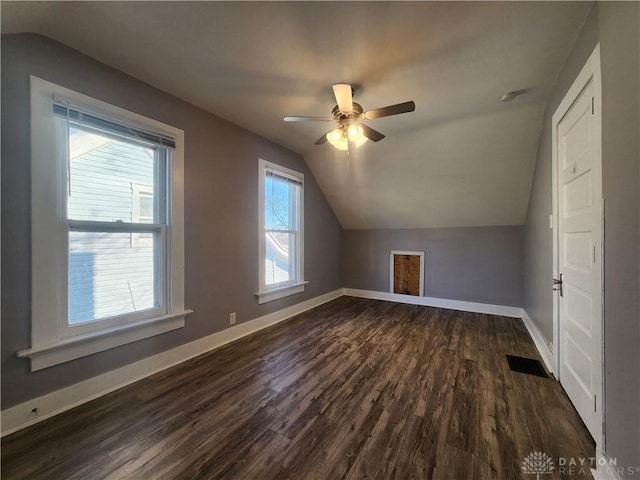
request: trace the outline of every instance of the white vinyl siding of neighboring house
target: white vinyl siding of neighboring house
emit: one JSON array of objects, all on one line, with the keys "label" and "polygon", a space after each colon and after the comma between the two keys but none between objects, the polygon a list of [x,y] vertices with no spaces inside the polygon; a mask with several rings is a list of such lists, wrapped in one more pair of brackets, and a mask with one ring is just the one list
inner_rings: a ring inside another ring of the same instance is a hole
[{"label": "white vinyl siding of neighboring house", "polygon": [[[74,324],[156,307],[154,288],[153,242],[150,233],[117,233],[73,232],[69,239],[69,323]],[[152,149],[131,143],[107,139],[97,147],[70,159],[70,196],[68,202],[68,217],[74,219],[110,221],[119,220],[130,223],[140,222],[140,191],[150,192],[153,200],[154,161]],[[75,129],[71,135],[105,138]],[[149,218],[147,223],[151,223],[154,218]]]}]

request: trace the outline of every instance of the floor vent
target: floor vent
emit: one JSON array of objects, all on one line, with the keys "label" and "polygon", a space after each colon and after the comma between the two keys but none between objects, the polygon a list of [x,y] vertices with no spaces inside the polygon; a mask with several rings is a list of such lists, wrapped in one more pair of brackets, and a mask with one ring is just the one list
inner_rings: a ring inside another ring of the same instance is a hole
[{"label": "floor vent", "polygon": [[545,370],[540,361],[533,359],[518,356],[506,355],[508,362],[510,370],[540,377],[549,378]]}]

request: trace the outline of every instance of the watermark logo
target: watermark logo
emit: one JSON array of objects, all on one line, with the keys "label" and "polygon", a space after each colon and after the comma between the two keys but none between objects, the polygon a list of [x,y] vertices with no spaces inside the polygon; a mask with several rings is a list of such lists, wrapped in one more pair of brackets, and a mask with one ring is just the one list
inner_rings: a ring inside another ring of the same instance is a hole
[{"label": "watermark logo", "polygon": [[524,458],[521,467],[522,472],[526,474],[536,474],[536,480],[540,480],[540,475],[544,475],[551,474],[555,469],[555,464],[552,458],[544,452],[532,452]]},{"label": "watermark logo", "polygon": [[625,475],[632,476],[640,472],[640,466],[635,467],[631,466],[618,466],[617,458],[612,458],[602,455],[595,457],[558,457],[554,458],[544,452],[538,451],[534,451],[528,454],[521,463],[521,471],[527,475],[536,475],[536,480],[540,480],[540,476],[555,473],[563,477],[576,476],[584,477],[589,475],[594,471],[600,472],[607,477],[616,475],[621,477]]}]

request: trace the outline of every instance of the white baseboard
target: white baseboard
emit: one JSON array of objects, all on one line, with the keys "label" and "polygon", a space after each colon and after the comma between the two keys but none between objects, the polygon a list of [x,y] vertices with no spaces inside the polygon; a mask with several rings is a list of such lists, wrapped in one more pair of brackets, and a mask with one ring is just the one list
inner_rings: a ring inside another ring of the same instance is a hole
[{"label": "white baseboard", "polygon": [[430,297],[424,297],[383,292],[346,288],[343,289],[344,295],[365,298],[390,301],[401,303],[443,308],[471,312],[504,316],[518,318],[522,318],[522,308],[518,307],[495,305]]},{"label": "white baseboard", "polygon": [[522,319],[529,333],[549,372],[554,373],[554,357],[552,352],[548,345],[547,341],[528,315],[526,311],[522,308]]},{"label": "white baseboard", "polygon": [[[56,415],[161,371],[272,325],[339,297],[343,295],[343,289],[338,289],[267,315],[254,319],[183,345],[75,384],[14,406],[1,412],[1,436],[7,435]],[[32,412],[36,407],[38,412],[36,417]]]}]

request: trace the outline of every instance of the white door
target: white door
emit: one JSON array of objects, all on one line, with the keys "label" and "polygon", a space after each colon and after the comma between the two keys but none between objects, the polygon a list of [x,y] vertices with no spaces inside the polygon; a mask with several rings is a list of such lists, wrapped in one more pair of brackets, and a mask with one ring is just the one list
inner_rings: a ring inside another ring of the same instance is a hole
[{"label": "white door", "polygon": [[573,89],[573,98],[566,98],[563,104],[568,106],[568,110],[556,112],[560,121],[554,123],[557,135],[555,145],[556,150],[557,212],[557,272],[562,282],[557,291],[558,345],[558,378],[594,439],[599,443],[602,432],[601,395],[602,387],[602,350],[601,346],[602,324],[602,243],[600,122],[595,110],[599,107],[599,83],[591,78],[581,90]]}]

